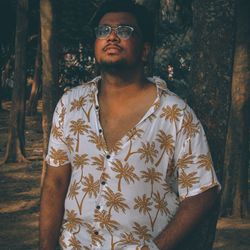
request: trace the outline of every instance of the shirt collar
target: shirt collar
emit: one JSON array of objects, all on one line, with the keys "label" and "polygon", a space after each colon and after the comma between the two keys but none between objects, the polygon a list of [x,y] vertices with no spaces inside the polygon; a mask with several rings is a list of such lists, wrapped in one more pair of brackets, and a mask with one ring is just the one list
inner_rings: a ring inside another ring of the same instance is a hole
[{"label": "shirt collar", "polygon": [[[146,78],[151,82],[155,84],[157,88],[157,94],[160,95],[162,91],[166,91],[168,90],[167,85],[167,84],[164,80],[159,77],[155,76],[151,77]],[[96,92],[98,89],[98,83],[101,79],[101,76],[98,76],[96,77],[90,81],[90,83],[94,83],[93,84]]]}]

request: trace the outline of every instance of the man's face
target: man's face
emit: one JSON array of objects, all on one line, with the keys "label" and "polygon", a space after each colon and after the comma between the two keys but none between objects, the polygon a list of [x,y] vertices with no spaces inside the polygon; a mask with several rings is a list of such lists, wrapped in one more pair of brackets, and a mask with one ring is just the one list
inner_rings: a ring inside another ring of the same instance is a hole
[{"label": "man's face", "polygon": [[125,12],[111,12],[104,15],[100,21],[98,25],[108,25],[112,27],[116,27],[120,25],[126,25],[134,27],[135,29],[129,39],[125,39],[119,38],[113,29],[110,35],[103,39],[96,39],[95,44],[95,55],[97,63],[99,64],[101,68],[130,68],[142,63],[147,55],[145,55],[148,51],[148,49],[144,49],[145,45],[142,40],[142,35],[139,27],[135,18],[132,14]]}]

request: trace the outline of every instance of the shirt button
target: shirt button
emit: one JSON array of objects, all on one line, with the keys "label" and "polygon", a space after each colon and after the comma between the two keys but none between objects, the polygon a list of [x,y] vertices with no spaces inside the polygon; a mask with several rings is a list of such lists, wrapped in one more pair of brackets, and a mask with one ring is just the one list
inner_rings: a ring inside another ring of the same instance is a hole
[{"label": "shirt button", "polygon": [[102,133],[102,129],[99,129],[99,133]]},{"label": "shirt button", "polygon": [[110,159],[111,156],[110,155],[106,155],[106,159]]},{"label": "shirt button", "polygon": [[96,208],[97,209],[99,210],[101,208],[100,205],[97,205]]},{"label": "shirt button", "polygon": [[104,185],[107,183],[104,181],[102,181],[101,184]]},{"label": "shirt button", "polygon": [[99,234],[98,231],[94,231],[94,234],[97,235]]},{"label": "shirt button", "polygon": [[97,106],[96,104],[95,109],[98,110],[99,108],[98,104]]}]

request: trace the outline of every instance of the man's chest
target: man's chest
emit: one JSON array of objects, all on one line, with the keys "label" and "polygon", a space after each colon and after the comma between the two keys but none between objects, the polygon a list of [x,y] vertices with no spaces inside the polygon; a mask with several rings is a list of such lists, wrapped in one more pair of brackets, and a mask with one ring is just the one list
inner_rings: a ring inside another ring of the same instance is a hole
[{"label": "man's chest", "polygon": [[144,104],[146,105],[131,105],[126,107],[118,108],[108,108],[103,105],[100,109],[100,122],[103,129],[106,143],[109,149],[112,149],[119,140],[138,124],[143,118],[147,112],[151,105]]}]

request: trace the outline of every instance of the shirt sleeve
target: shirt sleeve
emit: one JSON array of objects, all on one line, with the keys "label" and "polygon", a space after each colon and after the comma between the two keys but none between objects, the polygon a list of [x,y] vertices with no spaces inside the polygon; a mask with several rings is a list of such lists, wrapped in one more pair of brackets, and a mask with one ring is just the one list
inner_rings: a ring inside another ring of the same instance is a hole
[{"label": "shirt sleeve", "polygon": [[58,103],[55,109],[53,116],[52,126],[49,140],[48,151],[46,158],[46,161],[50,166],[55,167],[59,167],[64,165],[70,162],[69,159],[69,154],[67,145],[67,141],[64,135],[64,122],[66,111],[65,98],[65,94]]},{"label": "shirt sleeve", "polygon": [[218,181],[216,175],[213,165],[207,141],[203,128],[200,122],[194,113],[191,108],[187,107],[184,113],[182,124],[178,133],[176,146],[175,161],[177,173],[178,191],[179,196],[181,201],[182,200],[188,197],[196,195],[205,191],[215,186],[220,186]]}]

